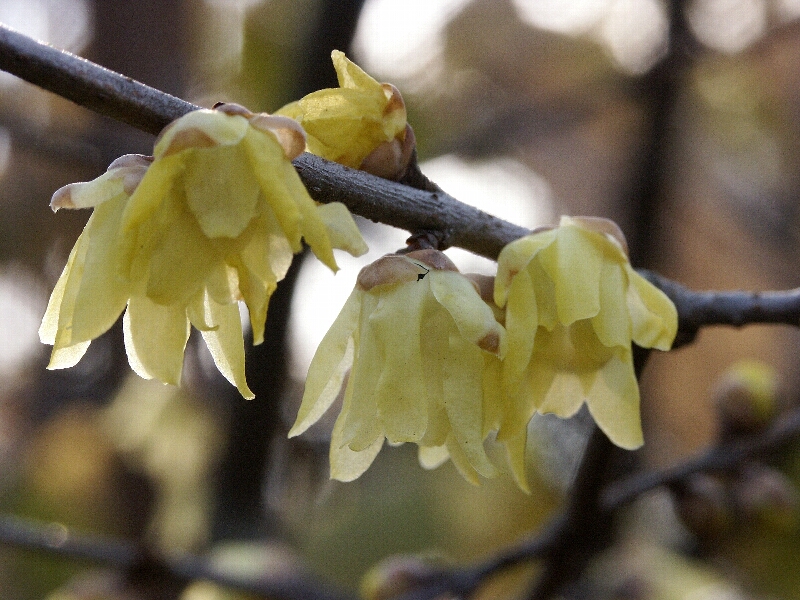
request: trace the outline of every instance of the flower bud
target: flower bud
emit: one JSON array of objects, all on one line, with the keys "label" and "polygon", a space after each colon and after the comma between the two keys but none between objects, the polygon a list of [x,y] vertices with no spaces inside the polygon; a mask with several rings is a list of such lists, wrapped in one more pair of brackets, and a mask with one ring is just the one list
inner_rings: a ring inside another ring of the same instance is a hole
[{"label": "flower bud", "polygon": [[742,361],[732,365],[719,380],[713,393],[713,399],[718,414],[722,439],[728,439],[733,436],[759,432],[767,427],[778,412],[779,395],[777,377],[773,368],[759,361]]}]

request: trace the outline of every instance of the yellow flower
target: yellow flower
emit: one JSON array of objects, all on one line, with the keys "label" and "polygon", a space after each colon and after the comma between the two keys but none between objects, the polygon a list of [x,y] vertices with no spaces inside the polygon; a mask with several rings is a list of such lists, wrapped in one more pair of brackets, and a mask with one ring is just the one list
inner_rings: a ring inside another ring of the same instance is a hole
[{"label": "yellow flower", "polygon": [[478,482],[478,475],[493,476],[496,472],[482,446],[487,434],[484,415],[483,374],[485,357],[504,355],[506,333],[469,279],[461,275],[445,255],[435,250],[421,250],[402,255],[388,255],[361,270],[355,289],[318,348],[310,366],[303,398],[296,422],[288,435],[297,436],[319,419],[335,400],[342,386],[347,370],[351,369],[344,396],[343,408],[333,429],[330,451],[331,478],[349,482],[364,473],[380,450],[385,439],[391,444],[414,442],[420,446],[420,462],[431,469],[450,457],[467,480]]},{"label": "yellow flower", "polygon": [[624,237],[615,223],[604,219],[562,217],[559,227],[525,237],[508,244],[500,254],[495,285],[495,302],[505,308],[509,347],[503,363],[503,380],[509,402],[498,435],[508,448],[514,473],[518,480],[524,479],[524,456],[527,423],[535,412],[571,417],[585,401],[598,426],[617,445],[631,450],[643,444],[639,410],[639,390],[632,363],[631,341],[642,347],[669,350],[677,331],[677,313],[673,304],[665,295],[635,272],[629,264]]},{"label": "yellow flower", "polygon": [[319,90],[281,108],[275,113],[296,119],[307,133],[307,150],[315,155],[386,178],[395,179],[401,176],[407,165],[414,147],[413,131],[407,125],[405,104],[399,91],[390,84],[380,84],[347,58],[341,51],[333,50],[332,57],[340,87]]},{"label": "yellow flower", "polygon": [[303,132],[292,119],[253,113],[236,105],[223,105],[217,110],[199,110],[186,115],[165,128],[155,146],[154,157],[126,156],[114,162],[105,174],[90,182],[69,185],[53,194],[52,209],[95,207],[52,294],[39,332],[42,342],[54,345],[49,368],[68,368],[79,361],[92,340],[110,328],[124,309],[125,342],[130,364],[139,375],[178,385],[191,324],[200,330],[221,373],[248,398],[253,396],[245,381],[243,336],[237,301],[243,300],[248,306],[255,344],[262,343],[268,300],[304,239],[320,260],[336,271],[332,246],[363,253],[367,249],[348,211],[341,205],[316,206],[290,163],[304,148]]}]

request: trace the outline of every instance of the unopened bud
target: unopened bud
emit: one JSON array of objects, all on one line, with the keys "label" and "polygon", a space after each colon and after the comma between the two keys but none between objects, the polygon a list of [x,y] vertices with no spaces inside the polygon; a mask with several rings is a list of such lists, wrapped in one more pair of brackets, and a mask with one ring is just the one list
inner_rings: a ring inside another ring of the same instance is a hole
[{"label": "unopened bud", "polygon": [[409,166],[416,144],[414,132],[410,125],[406,125],[405,130],[393,140],[381,143],[368,155],[364,159],[359,167],[361,170],[386,179],[397,180],[402,178]]},{"label": "unopened bud", "polygon": [[766,428],[778,412],[779,397],[777,375],[771,367],[759,361],[741,361],[731,366],[718,382],[713,397],[719,416],[722,438],[726,439],[733,436],[758,432]]}]

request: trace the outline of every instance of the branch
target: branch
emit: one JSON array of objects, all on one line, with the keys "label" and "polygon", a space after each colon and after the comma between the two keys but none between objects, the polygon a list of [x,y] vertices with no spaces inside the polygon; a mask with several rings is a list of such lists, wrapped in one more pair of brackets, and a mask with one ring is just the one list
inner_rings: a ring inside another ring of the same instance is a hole
[{"label": "branch", "polygon": [[[508,242],[527,234],[529,230],[507,222],[459,202],[445,193],[419,190],[348,168],[305,153],[296,159],[294,163],[311,196],[321,203],[342,202],[355,213],[376,221],[413,231],[428,229],[445,231],[445,245],[456,245],[477,254],[494,259]],[[36,85],[101,114],[118,120],[155,135],[170,122],[200,107],[150,87],[76,56],[41,43],[0,24],[0,68]]]},{"label": "branch", "polygon": [[753,292],[737,291],[715,291],[699,292],[690,290],[678,283],[646,270],[639,270],[641,274],[663,291],[675,303],[679,317],[679,332],[672,349],[691,343],[701,327],[711,325],[726,325],[739,326],[758,323],[800,326],[800,288],[784,291]]},{"label": "branch", "polygon": [[776,420],[770,428],[762,432],[729,442],[716,445],[704,452],[675,466],[660,471],[637,474],[609,485],[603,492],[600,499],[600,505],[604,511],[611,512],[631,502],[644,493],[657,487],[674,484],[697,472],[719,471],[730,470],[755,457],[762,456],[778,449],[800,436],[800,408],[796,408]]},{"label": "branch", "polygon": [[285,572],[273,573],[261,573],[257,580],[237,577],[221,571],[204,558],[187,554],[176,558],[161,558],[148,553],[145,548],[131,542],[91,535],[77,534],[62,525],[40,523],[8,515],[0,515],[0,543],[24,549],[41,551],[75,560],[84,560],[125,570],[130,573],[140,571],[162,573],[181,586],[197,580],[210,581],[231,589],[260,596],[285,600],[354,600],[353,598],[332,590],[329,585],[324,585],[305,575],[288,576]]}]

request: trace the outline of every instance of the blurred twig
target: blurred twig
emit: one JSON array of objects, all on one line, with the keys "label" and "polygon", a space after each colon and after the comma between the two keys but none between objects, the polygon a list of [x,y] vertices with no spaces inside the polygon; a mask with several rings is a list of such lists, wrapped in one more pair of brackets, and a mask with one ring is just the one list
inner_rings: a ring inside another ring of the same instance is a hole
[{"label": "blurred twig", "polygon": [[796,408],[777,419],[770,428],[762,432],[716,445],[696,456],[664,470],[640,473],[612,483],[601,493],[600,504],[603,511],[611,512],[631,502],[644,493],[657,487],[677,483],[698,472],[721,471],[732,469],[753,458],[775,451],[800,436],[800,408]]},{"label": "blurred twig", "polygon": [[163,577],[168,577],[175,585],[184,585],[197,580],[204,580],[216,583],[235,590],[271,598],[289,600],[352,600],[351,596],[335,591],[331,585],[323,584],[304,574],[289,576],[284,572],[276,574],[261,573],[257,580],[230,575],[217,569],[208,559],[191,555],[169,558],[158,557],[150,553],[143,547],[128,541],[76,533],[59,524],[37,522],[10,515],[0,515],[0,543],[29,550],[36,550],[75,560],[85,560],[121,569],[129,573],[158,573]]}]

